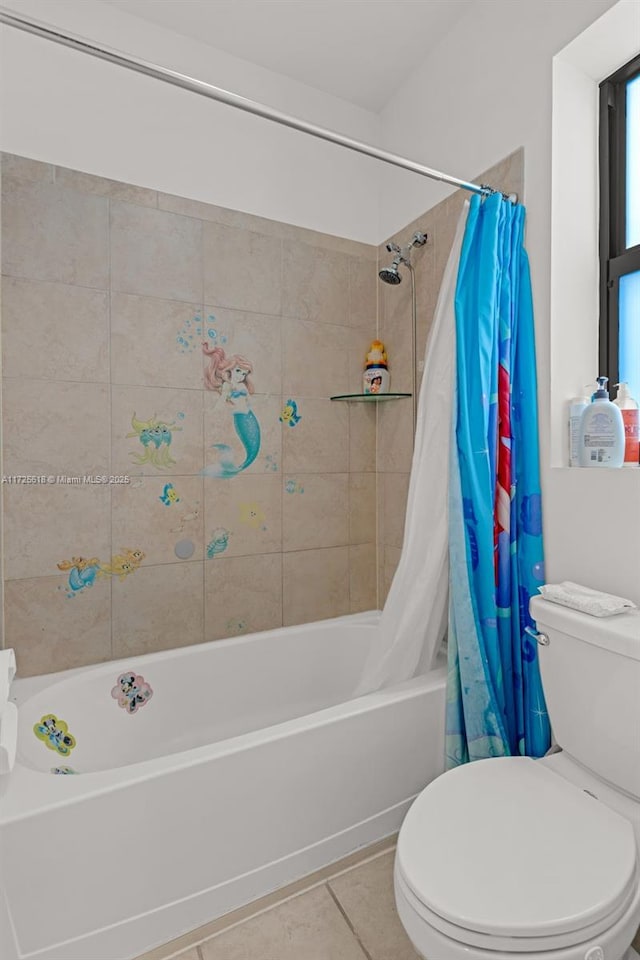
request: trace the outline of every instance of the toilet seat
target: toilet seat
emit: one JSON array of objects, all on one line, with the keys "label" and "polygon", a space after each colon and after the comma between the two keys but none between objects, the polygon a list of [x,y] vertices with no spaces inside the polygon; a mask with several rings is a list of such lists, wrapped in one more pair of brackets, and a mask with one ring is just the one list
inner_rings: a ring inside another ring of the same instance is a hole
[{"label": "toilet seat", "polygon": [[520,757],[485,760],[453,769],[432,783],[414,802],[400,831],[396,863],[396,884],[409,905],[428,924],[454,940],[486,949],[536,952],[571,946],[609,929],[626,912],[638,891],[638,869],[635,837],[631,823],[604,804],[532,759]]}]

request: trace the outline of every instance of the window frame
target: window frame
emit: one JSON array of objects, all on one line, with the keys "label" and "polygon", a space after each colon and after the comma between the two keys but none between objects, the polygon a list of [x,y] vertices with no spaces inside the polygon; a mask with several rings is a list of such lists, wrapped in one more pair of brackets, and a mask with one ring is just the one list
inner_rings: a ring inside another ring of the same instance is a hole
[{"label": "window frame", "polygon": [[626,83],[640,74],[640,53],[600,84],[599,160],[600,204],[599,252],[600,270],[599,366],[601,374],[608,376],[610,385],[617,383],[619,378],[619,281],[622,276],[640,270],[640,244],[626,248]]}]

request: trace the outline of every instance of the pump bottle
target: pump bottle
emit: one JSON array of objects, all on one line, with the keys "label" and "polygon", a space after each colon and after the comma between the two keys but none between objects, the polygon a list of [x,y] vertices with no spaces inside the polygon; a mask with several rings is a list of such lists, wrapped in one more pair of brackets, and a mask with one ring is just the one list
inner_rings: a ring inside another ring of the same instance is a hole
[{"label": "pump bottle", "polygon": [[618,395],[614,402],[621,410],[624,425],[625,437],[624,467],[638,467],[640,458],[640,416],[639,405],[629,392],[627,383],[621,381],[618,385]]},{"label": "pump bottle", "polygon": [[593,396],[592,401],[583,411],[581,416],[579,438],[579,463],[581,467],[618,468],[623,466],[625,447],[625,435],[622,414],[618,406],[610,401],[607,387],[608,377],[597,377],[598,388]]}]

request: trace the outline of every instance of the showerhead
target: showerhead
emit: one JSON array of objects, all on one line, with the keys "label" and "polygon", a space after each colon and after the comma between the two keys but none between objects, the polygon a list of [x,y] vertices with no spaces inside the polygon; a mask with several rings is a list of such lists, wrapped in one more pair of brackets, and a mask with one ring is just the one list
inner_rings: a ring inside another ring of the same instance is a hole
[{"label": "showerhead", "polygon": [[385,249],[396,254],[390,266],[379,270],[379,278],[384,282],[391,285],[397,285],[402,282],[402,277],[399,272],[399,266],[404,264],[413,274],[413,268],[411,260],[411,252],[413,248],[423,246],[427,241],[427,235],[419,232],[416,232],[411,240],[403,249],[393,242],[388,242]]},{"label": "showerhead", "polygon": [[400,283],[402,279],[398,270],[398,264],[395,260],[390,267],[384,268],[379,271],[379,278],[384,282],[391,285],[396,285]]}]

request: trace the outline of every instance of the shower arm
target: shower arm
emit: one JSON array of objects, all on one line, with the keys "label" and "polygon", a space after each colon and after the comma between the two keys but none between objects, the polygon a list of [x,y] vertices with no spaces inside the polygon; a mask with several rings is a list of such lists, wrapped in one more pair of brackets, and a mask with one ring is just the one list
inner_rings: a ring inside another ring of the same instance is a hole
[{"label": "shower arm", "polygon": [[131,56],[76,35],[67,33],[49,24],[17,14],[7,8],[0,7],[0,23],[139,73],[299,131],[430,179],[436,180],[484,196],[499,192],[491,187],[466,181],[438,171],[411,160],[284,113],[268,106],[162,66]]}]

